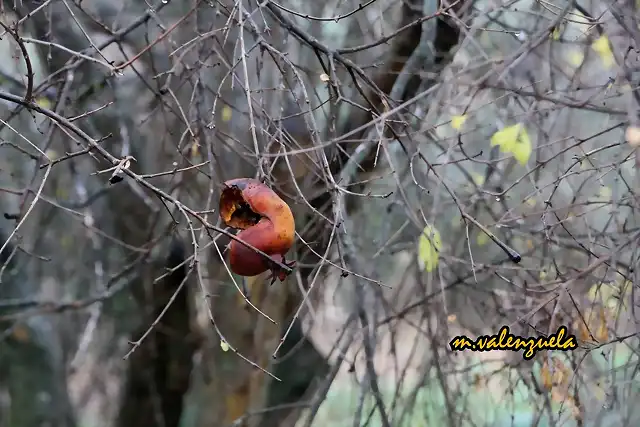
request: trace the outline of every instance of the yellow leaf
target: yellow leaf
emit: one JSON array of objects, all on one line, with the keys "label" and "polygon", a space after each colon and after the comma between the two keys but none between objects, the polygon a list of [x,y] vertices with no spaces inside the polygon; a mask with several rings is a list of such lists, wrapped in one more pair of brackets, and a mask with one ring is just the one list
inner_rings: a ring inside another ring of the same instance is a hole
[{"label": "yellow leaf", "polygon": [[556,386],[560,386],[565,385],[570,377],[570,373],[564,363],[558,357],[551,357],[552,366],[549,366],[548,359],[545,358],[545,360],[541,369],[541,377],[543,386],[546,390],[550,390]]},{"label": "yellow leaf", "polygon": [[595,197],[594,196],[594,201],[603,202],[607,202],[611,201],[612,195],[612,190],[611,188],[606,186],[602,186]]},{"label": "yellow leaf", "polygon": [[220,341],[220,346],[222,350],[222,351],[227,352],[229,349],[230,348],[227,342],[223,340]]},{"label": "yellow leaf", "polygon": [[596,383],[594,387],[592,388],[591,392],[591,396],[596,398],[599,402],[603,402],[606,398],[606,393],[604,389],[601,385],[600,383]]},{"label": "yellow leaf", "polygon": [[606,302],[606,307],[611,314],[615,315],[618,309],[621,308],[621,301],[614,297],[610,297]]},{"label": "yellow leaf", "polygon": [[596,330],[594,334],[595,337],[600,343],[608,341],[608,327],[607,323],[606,314],[604,308],[601,308],[598,313],[598,318]]},{"label": "yellow leaf", "polygon": [[549,366],[549,359],[545,358],[540,371],[540,376],[542,380],[542,386],[547,390],[556,389],[557,386],[565,386],[571,377],[571,374],[565,364],[559,358],[551,356],[551,366]]},{"label": "yellow leaf", "polygon": [[243,383],[235,389],[232,393],[226,394],[225,401],[225,422],[221,425],[235,425],[238,419],[244,417],[247,413],[251,398],[251,388],[247,383]]},{"label": "yellow leaf", "polygon": [[541,376],[542,384],[545,390],[551,390],[553,386],[553,380],[551,370],[546,360],[545,360],[541,369]]},{"label": "yellow leaf", "polygon": [[62,248],[65,249],[69,249],[72,247],[73,243],[74,242],[72,237],[70,235],[66,234],[65,235],[61,237],[61,239],[60,243]]},{"label": "yellow leaf", "polygon": [[497,131],[491,138],[491,147],[500,146],[500,147],[512,145],[517,138],[520,131],[521,124],[517,124],[512,126],[506,127],[501,130]]},{"label": "yellow leaf", "polygon": [[502,153],[511,153],[520,164],[526,165],[532,153],[532,144],[525,127],[519,123],[518,124],[506,127],[503,129],[495,133],[491,138],[491,146],[499,146]]},{"label": "yellow leaf", "polygon": [[440,234],[434,227],[427,225],[421,234],[419,240],[418,255],[419,259],[424,265],[424,269],[428,272],[434,270],[438,263],[440,249],[442,245],[441,241]]},{"label": "yellow leaf", "polygon": [[633,284],[630,280],[625,280],[620,284],[619,289],[619,291],[621,296],[630,296]]},{"label": "yellow leaf", "polygon": [[587,294],[588,299],[592,302],[594,302],[600,295],[600,290],[601,286],[598,284],[594,284],[589,290]]},{"label": "yellow leaf", "polygon": [[552,41],[553,40],[559,40],[561,35],[561,31],[560,28],[556,27],[557,28],[554,28],[551,34]]},{"label": "yellow leaf", "polygon": [[573,329],[577,331],[577,336],[580,341],[585,342],[591,342],[592,340],[591,336],[591,332],[585,322],[589,319],[588,315],[591,313],[582,313],[582,317],[578,315],[574,322]]},{"label": "yellow leaf", "polygon": [[597,342],[602,343],[608,341],[608,323],[604,306],[600,306],[601,307],[587,309],[582,312],[582,316],[578,315],[574,323],[574,329],[578,331],[578,338],[584,342]]},{"label": "yellow leaf", "polygon": [[608,313],[609,313],[613,316],[616,316],[619,310],[627,309],[627,304],[625,300],[614,296],[611,296],[605,303],[606,308]]},{"label": "yellow leaf", "polygon": [[464,115],[456,115],[451,118],[451,127],[456,130],[459,130],[463,126],[466,121],[466,116]]},{"label": "yellow leaf", "polygon": [[483,246],[487,244],[489,240],[489,237],[484,232],[480,232],[477,237],[476,240],[477,245],[479,246]]},{"label": "yellow leaf", "polygon": [[57,199],[61,200],[65,200],[67,199],[69,194],[67,190],[68,189],[61,185],[56,187],[55,195]]},{"label": "yellow leaf", "polygon": [[532,150],[530,140],[529,142],[528,137],[526,142],[522,142],[517,144],[513,147],[512,152],[517,161],[524,166],[526,165],[530,157]]},{"label": "yellow leaf", "polygon": [[45,154],[49,160],[52,160],[57,158],[58,156],[57,152],[54,150],[50,148],[45,151]]},{"label": "yellow leaf", "polygon": [[197,141],[194,141],[191,146],[190,149],[190,153],[192,158],[196,158],[199,154],[199,143],[198,145]]},{"label": "yellow leaf", "polygon": [[582,51],[573,50],[567,54],[567,58],[570,64],[574,66],[575,67],[579,67],[584,61],[584,55]]},{"label": "yellow leaf", "polygon": [[481,186],[483,185],[485,180],[484,176],[481,175],[477,173],[472,173],[473,180],[477,186]]},{"label": "yellow leaf", "polygon": [[231,108],[225,105],[222,109],[222,120],[225,122],[227,122],[231,120],[232,116],[232,112]]},{"label": "yellow leaf", "polygon": [[592,47],[597,53],[600,57],[602,61],[605,68],[611,68],[615,64],[615,60],[612,52],[608,38],[604,35],[593,42]]},{"label": "yellow leaf", "polygon": [[18,324],[13,328],[12,333],[12,335],[14,339],[20,342],[25,343],[29,342],[31,337],[31,334],[27,326],[23,324]]},{"label": "yellow leaf", "polygon": [[592,302],[599,301],[597,302],[605,301],[615,294],[618,288],[615,283],[602,283],[598,284],[594,284],[589,290],[588,293],[588,297]]},{"label": "yellow leaf", "polygon": [[39,106],[45,109],[51,109],[52,105],[51,101],[47,98],[45,97],[41,97],[37,99],[36,102]]},{"label": "yellow leaf", "polygon": [[544,281],[548,276],[546,269],[542,269],[539,274],[539,277],[540,281]]}]

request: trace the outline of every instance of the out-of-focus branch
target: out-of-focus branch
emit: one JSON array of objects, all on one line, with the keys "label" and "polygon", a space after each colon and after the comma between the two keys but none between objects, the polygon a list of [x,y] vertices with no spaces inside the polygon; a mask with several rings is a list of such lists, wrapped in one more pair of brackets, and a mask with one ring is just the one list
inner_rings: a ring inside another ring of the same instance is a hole
[{"label": "out-of-focus branch", "polygon": [[[438,51],[436,44],[437,36],[449,28],[439,26],[437,20],[423,22],[419,35],[413,42],[413,48],[400,67],[401,73],[384,77],[394,82],[388,88],[392,99],[398,97],[402,99],[421,86],[421,79],[417,77],[417,72],[424,67],[435,66],[455,43],[449,43],[439,47],[446,49]],[[376,309],[365,306],[370,289],[380,298],[380,288],[370,288],[360,278],[355,278],[355,287],[352,310],[357,316],[364,331],[363,340],[366,364],[366,387],[371,390],[377,411],[383,426],[391,426],[387,410],[381,395],[380,386],[373,362],[373,354],[376,343],[376,330],[371,323],[375,323]],[[370,267],[359,256],[350,231],[352,222],[348,215],[349,211],[344,192],[336,192],[336,200],[333,206],[334,216],[337,222],[345,224],[339,228],[338,239],[338,248],[342,261],[348,269],[371,276]],[[347,187],[356,179],[358,168],[368,160],[372,161],[371,155],[378,139],[369,134],[363,142],[357,147],[340,172],[340,185]],[[435,14],[440,3],[436,0],[424,0],[421,11],[423,15]],[[415,13],[416,4],[411,7],[405,4],[406,10]],[[407,48],[404,44],[396,48]],[[400,66],[398,61],[394,66]]]},{"label": "out-of-focus branch", "polygon": [[[409,85],[411,80],[415,80],[415,73],[425,66],[435,65],[438,58],[444,56],[445,51],[432,50],[431,46],[438,38],[451,40],[451,36],[443,36],[441,32],[446,31],[448,27],[440,26],[437,21],[424,21],[417,37],[395,43],[394,54],[397,56],[404,53],[408,45],[414,46],[410,54],[401,61],[401,57],[395,60],[394,67],[400,67],[401,72],[397,74],[381,74],[380,79],[388,80],[393,83],[388,87],[390,97],[405,97],[411,90],[420,86],[420,79],[414,84]],[[340,184],[345,187],[355,180],[359,168],[373,160],[372,155],[373,149],[376,145],[377,139],[370,134],[354,151],[344,167],[340,170]],[[421,13],[428,15],[438,10],[439,4],[438,0],[426,0]],[[405,3],[404,8],[409,15],[404,20],[412,20],[415,16],[417,3],[412,5]],[[440,46],[441,49],[450,50],[455,44],[451,42]],[[350,205],[346,202],[339,204],[346,208]],[[360,120],[370,119],[367,117]]]},{"label": "out-of-focus branch", "polygon": [[[5,389],[11,398],[8,407],[0,407],[0,420],[6,421],[8,426],[36,427],[51,423],[63,427],[74,427],[75,422],[67,391],[65,367],[62,358],[58,332],[50,319],[35,316],[23,321],[12,321],[0,322],[0,390]],[[37,290],[37,286],[31,283],[27,273],[27,258],[9,242],[0,255],[0,299],[21,299],[31,297]],[[6,236],[0,231],[0,246],[5,244]],[[0,310],[0,315],[7,314],[7,310]],[[4,408],[8,412],[2,414]]]},{"label": "out-of-focus branch", "polygon": [[[410,93],[411,87],[404,85],[396,96],[392,96],[392,90],[405,65],[420,42],[423,25],[431,25],[437,19],[433,18],[423,23],[414,25],[410,28],[394,37],[383,68],[378,72],[374,79],[380,92],[368,90],[367,95],[379,112],[382,105],[382,98],[386,95],[397,101],[402,101],[405,97],[405,93]],[[422,0],[403,0],[402,5],[402,11],[400,27],[415,22],[423,16]],[[353,112],[343,132],[347,133],[364,125],[372,118],[369,111],[358,110]],[[438,10],[436,6],[434,13]]]}]

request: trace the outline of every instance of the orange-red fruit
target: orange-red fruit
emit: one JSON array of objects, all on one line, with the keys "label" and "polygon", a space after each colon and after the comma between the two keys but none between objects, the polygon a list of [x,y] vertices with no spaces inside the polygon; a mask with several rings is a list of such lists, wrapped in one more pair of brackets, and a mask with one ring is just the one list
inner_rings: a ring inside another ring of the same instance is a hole
[{"label": "orange-red fruit", "polygon": [[[242,230],[236,237],[261,250],[275,260],[289,266],[294,263],[286,263],[284,256],[293,244],[295,232],[295,224],[293,215],[288,205],[269,187],[257,180],[249,178],[239,178],[225,182],[219,204],[220,216],[227,226]],[[277,276],[281,281],[286,278],[287,272],[258,253],[237,241],[232,240],[230,246],[230,256],[229,261],[231,270],[235,273],[242,276],[255,276],[268,270],[272,271],[272,283]]]}]

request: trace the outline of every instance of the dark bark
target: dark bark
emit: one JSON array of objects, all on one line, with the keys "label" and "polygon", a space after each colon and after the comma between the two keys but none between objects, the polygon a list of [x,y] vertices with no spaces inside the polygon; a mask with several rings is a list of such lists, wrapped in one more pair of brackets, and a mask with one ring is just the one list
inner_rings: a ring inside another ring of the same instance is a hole
[{"label": "dark bark", "polygon": [[[382,110],[382,96],[388,97],[405,65],[418,46],[422,33],[422,24],[417,24],[397,35],[392,41],[392,45],[383,69],[373,79],[379,91],[369,88],[366,92],[368,102],[363,105],[379,114]],[[436,69],[424,70],[437,75],[450,62],[452,49],[459,41],[460,31],[457,25],[453,20],[443,17],[437,17],[437,28],[434,42]],[[423,17],[423,0],[405,0],[402,5],[402,17],[398,27],[400,28],[410,24]],[[347,133],[364,125],[373,118],[368,111],[359,110],[354,112],[345,125],[342,133]],[[422,76],[416,74],[410,78],[399,99],[393,99],[394,102],[403,102],[415,95],[422,81]],[[367,171],[372,169],[375,158],[375,150],[361,163],[362,168]],[[471,3],[467,2],[460,2],[453,9],[456,13],[460,13]],[[339,159],[336,171],[348,160],[348,156],[344,153]],[[364,138],[364,133],[352,138]]]},{"label": "dark bark", "polygon": [[294,411],[304,409],[303,405],[295,409],[295,404],[307,400],[314,388],[315,383],[325,377],[329,369],[329,364],[310,341],[306,338],[300,321],[296,320],[279,352],[282,362],[275,365],[274,374],[283,381],[271,381],[268,391],[267,407],[268,411],[262,420],[261,427],[279,427],[283,421]]},{"label": "dark bark", "polygon": [[[178,427],[182,415],[185,395],[189,389],[193,355],[196,348],[196,341],[191,333],[190,309],[188,288],[185,284],[160,321],[130,357],[120,413],[118,417],[117,426],[122,427],[136,426],[141,427]],[[140,338],[164,309],[174,293],[186,278],[187,266],[181,266],[155,285],[147,295],[138,297],[144,314],[139,329],[132,335],[136,339]],[[185,260],[185,245],[177,239],[172,242],[166,264],[167,268],[173,268]]]}]

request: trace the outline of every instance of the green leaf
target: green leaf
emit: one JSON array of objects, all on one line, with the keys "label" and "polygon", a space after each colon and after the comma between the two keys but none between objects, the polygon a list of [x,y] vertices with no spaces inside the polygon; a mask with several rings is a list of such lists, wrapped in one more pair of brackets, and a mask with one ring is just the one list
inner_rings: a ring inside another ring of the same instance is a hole
[{"label": "green leaf", "polygon": [[438,263],[439,257],[439,252],[442,246],[440,234],[435,228],[428,224],[423,230],[419,239],[418,256],[421,263],[424,264],[424,268],[428,273],[434,270]]}]

